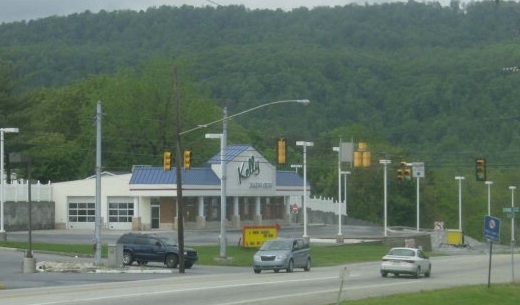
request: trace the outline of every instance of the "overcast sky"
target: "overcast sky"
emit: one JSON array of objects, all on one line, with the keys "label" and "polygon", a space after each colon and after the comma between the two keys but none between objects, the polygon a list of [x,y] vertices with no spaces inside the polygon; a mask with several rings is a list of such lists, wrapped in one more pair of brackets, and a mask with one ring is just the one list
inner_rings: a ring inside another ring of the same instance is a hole
[{"label": "overcast sky", "polygon": [[[94,13],[104,10],[108,11],[121,10],[145,10],[150,7],[158,7],[162,5],[181,6],[185,4],[198,7],[224,5],[243,5],[248,8],[253,9],[275,9],[280,8],[284,10],[289,10],[300,7],[306,7],[310,9],[317,6],[329,6],[344,5],[355,2],[363,4],[366,3],[372,4],[386,2],[404,2],[407,0],[0,0],[0,23],[36,19],[57,15],[58,16],[64,16],[75,13],[79,13],[89,10]],[[418,0],[418,2],[439,2],[445,6],[451,0]]]}]

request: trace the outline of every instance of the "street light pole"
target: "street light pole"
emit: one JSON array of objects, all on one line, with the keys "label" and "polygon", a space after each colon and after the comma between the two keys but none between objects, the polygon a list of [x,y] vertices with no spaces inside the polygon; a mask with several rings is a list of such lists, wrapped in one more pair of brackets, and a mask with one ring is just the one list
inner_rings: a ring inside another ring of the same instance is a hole
[{"label": "street light pole", "polygon": [[380,164],[383,164],[384,166],[384,236],[387,236],[387,165],[390,164],[391,164],[391,160],[390,160],[382,159],[384,160],[380,160]]},{"label": "street light pole", "polygon": [[465,179],[465,177],[461,176],[456,176],[455,179],[458,180],[458,189],[459,207],[459,231],[463,232],[462,231],[462,193],[461,189],[462,189],[461,181]]},{"label": "street light pole", "polygon": [[[343,244],[344,240],[342,232],[341,209],[342,198],[341,177],[342,174],[341,169],[341,155],[340,146],[338,147],[333,147],[333,151],[339,152],[338,153],[338,230],[337,243],[339,244]],[[341,141],[340,144],[341,146]]]},{"label": "street light pole", "polygon": [[0,189],[1,193],[0,198],[0,234],[5,240],[4,219],[4,185],[5,181],[4,172],[4,133],[18,133],[20,129],[16,128],[0,128],[0,157]]},{"label": "street light pole", "polygon": [[297,141],[296,144],[298,146],[303,146],[303,201],[304,223],[304,229],[303,238],[307,240],[308,240],[307,229],[307,206],[306,202],[307,194],[307,183],[306,185],[307,179],[306,174],[307,170],[306,153],[306,149],[307,147],[311,147],[315,144],[313,142]]},{"label": "street light pole", "polygon": [[344,191],[345,209],[345,213],[347,217],[348,215],[348,204],[347,200],[348,196],[347,187],[347,179],[349,174],[350,176],[351,172],[349,171],[344,171],[341,173],[345,176],[344,185]]},{"label": "street light pole", "polygon": [[491,181],[485,181],[485,183],[488,187],[488,208],[487,213],[489,214],[486,214],[491,216],[491,185],[494,183]]},{"label": "street light pole", "polygon": [[179,137],[184,134],[203,128],[205,128],[216,123],[223,122],[223,132],[221,136],[221,151],[220,155],[221,161],[221,217],[220,240],[220,259],[223,259],[227,257],[226,252],[226,210],[227,212],[226,203],[226,164],[227,160],[226,156],[227,138],[227,123],[229,119],[261,108],[276,104],[287,103],[300,103],[307,106],[310,102],[308,99],[295,99],[293,100],[283,100],[266,103],[243,111],[232,115],[228,116],[226,107],[224,107],[222,119],[216,120],[206,124],[199,125],[191,129],[178,133]]}]

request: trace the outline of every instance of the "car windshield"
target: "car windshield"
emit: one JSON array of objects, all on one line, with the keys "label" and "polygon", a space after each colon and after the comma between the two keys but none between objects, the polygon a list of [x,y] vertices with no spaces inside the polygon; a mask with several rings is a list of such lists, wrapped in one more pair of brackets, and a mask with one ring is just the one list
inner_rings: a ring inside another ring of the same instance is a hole
[{"label": "car windshield", "polygon": [[275,250],[291,250],[292,248],[292,241],[288,240],[270,240],[272,241],[267,241],[261,246],[260,250],[264,251]]},{"label": "car windshield", "polygon": [[160,237],[160,239],[165,246],[177,246],[177,242],[173,238],[167,237]]},{"label": "car windshield", "polygon": [[413,250],[407,249],[392,249],[389,253],[389,255],[402,256],[411,256],[411,257],[415,256],[415,252]]}]

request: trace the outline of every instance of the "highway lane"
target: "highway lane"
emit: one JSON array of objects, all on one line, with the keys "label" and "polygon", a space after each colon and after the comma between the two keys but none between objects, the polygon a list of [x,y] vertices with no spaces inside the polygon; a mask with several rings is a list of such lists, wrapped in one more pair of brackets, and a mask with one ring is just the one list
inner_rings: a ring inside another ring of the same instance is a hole
[{"label": "highway lane", "polygon": [[[341,269],[347,268],[348,271],[340,299],[356,299],[398,293],[404,293],[466,285],[480,284],[487,285],[488,263],[489,255],[462,255],[432,258],[433,266],[431,278],[392,277],[382,278],[379,273],[379,262],[364,263],[339,266],[314,268],[309,272],[297,270],[293,273],[284,273],[264,272],[255,275],[250,268],[224,268],[213,274],[175,273],[168,277],[148,280],[54,287],[19,289],[0,291],[0,303],[12,305],[82,304],[89,305],[107,304],[122,305],[182,303],[184,305],[236,305],[243,304],[270,305],[275,304],[314,305],[335,303],[338,296],[340,282],[339,277]],[[493,254],[491,284],[511,281],[511,256]],[[520,264],[516,263],[515,268],[519,268]]]}]

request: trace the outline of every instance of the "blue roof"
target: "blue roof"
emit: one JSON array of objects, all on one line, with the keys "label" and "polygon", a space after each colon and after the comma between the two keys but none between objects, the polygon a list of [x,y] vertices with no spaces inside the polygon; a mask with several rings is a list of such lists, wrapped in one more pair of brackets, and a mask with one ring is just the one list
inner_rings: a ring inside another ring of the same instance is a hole
[{"label": "blue roof", "polygon": [[[227,160],[232,160],[250,147],[250,145],[246,144],[235,144],[237,145],[232,145],[226,146],[226,150],[225,155]],[[207,161],[208,164],[220,164],[220,152]]]},{"label": "blue roof", "polygon": [[[132,174],[129,184],[176,184],[176,169],[172,168],[170,171],[166,171],[161,167],[144,167],[140,168],[135,168]],[[181,175],[184,184],[195,185],[220,185],[220,178],[213,172],[211,168],[193,168],[188,170],[181,169]]]},{"label": "blue roof", "polygon": [[303,178],[299,174],[294,171],[278,171],[277,170],[276,175],[277,186],[303,186]]}]

